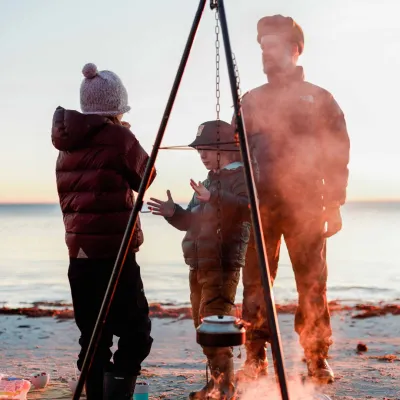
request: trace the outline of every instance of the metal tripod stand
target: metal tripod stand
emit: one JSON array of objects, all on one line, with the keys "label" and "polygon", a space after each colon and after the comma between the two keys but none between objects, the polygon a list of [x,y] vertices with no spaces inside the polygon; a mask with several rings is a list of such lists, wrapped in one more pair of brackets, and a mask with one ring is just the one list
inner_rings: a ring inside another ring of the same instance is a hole
[{"label": "metal tripod stand", "polygon": [[[255,187],[255,183],[244,124],[241,113],[240,101],[237,90],[236,80],[226,16],[223,0],[210,0],[211,9],[217,8],[219,14],[233,101],[237,123],[239,140],[250,204],[253,230],[257,250],[267,312],[268,321],[271,333],[271,344],[274,361],[274,366],[277,379],[280,386],[282,400],[289,400],[289,396],[285,372],[280,336],[272,290],[268,264],[267,260]],[[124,265],[139,213],[143,205],[144,196],[150,182],[157,156],[185,69],[195,37],[207,0],[200,0],[171,91],[144,175],[135,204],[128,222],[127,226],[104,298],[84,361],[73,399],[79,400],[99,342],[114,295],[121,272]]]}]

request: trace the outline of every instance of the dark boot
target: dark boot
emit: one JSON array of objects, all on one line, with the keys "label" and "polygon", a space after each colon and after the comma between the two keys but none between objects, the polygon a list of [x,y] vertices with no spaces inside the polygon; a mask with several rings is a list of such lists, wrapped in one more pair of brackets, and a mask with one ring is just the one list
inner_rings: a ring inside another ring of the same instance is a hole
[{"label": "dark boot", "polygon": [[265,340],[254,340],[256,341],[247,342],[245,346],[246,348],[246,360],[243,366],[236,375],[236,381],[250,381],[255,380],[263,376],[267,376],[268,370],[268,361],[266,357],[266,345]]},{"label": "dark boot", "polygon": [[224,361],[221,365],[221,372],[219,384],[219,388],[221,395],[221,399],[228,400],[236,400],[236,389],[234,383],[234,367],[233,358],[229,358],[229,359]]},{"label": "dark boot", "polygon": [[119,400],[132,399],[134,394],[137,376],[118,374],[110,372],[106,372],[104,375],[104,389],[103,400]]},{"label": "dark boot", "polygon": [[191,392],[189,396],[189,400],[236,400],[236,392],[234,384],[234,367],[232,358],[221,358],[210,359],[208,361],[211,374],[211,378],[201,390],[195,392]]},{"label": "dark boot", "polygon": [[322,383],[334,383],[334,375],[333,371],[325,358],[317,358],[315,359],[311,359],[307,360],[308,375],[316,379]]},{"label": "dark boot", "polygon": [[103,377],[104,373],[102,368],[98,370],[91,370],[88,375],[86,379],[85,386],[86,400],[96,400],[103,399]]}]

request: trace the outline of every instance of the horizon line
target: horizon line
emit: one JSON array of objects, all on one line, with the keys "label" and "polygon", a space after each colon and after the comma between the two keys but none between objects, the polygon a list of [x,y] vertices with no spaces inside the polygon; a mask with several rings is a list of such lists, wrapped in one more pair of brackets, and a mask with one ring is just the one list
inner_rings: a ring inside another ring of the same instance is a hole
[{"label": "horizon line", "polygon": [[[59,202],[53,201],[29,201],[23,202],[25,201],[11,202],[10,201],[4,202],[0,201],[0,206],[21,206],[26,205],[24,206],[43,205],[59,205]],[[345,205],[351,203],[400,203],[400,198],[396,198],[388,199],[382,198],[380,199],[350,199],[346,201]],[[174,202],[179,203],[185,204],[190,202],[190,199],[179,199]]]}]

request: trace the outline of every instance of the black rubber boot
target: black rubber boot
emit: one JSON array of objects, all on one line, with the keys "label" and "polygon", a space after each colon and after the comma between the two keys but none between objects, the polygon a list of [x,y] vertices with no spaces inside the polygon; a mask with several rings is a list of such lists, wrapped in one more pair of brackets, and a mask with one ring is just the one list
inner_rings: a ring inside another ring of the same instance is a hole
[{"label": "black rubber boot", "polygon": [[103,399],[103,378],[104,374],[103,369],[99,369],[101,370],[96,370],[90,371],[86,379],[85,386],[86,400],[99,400]]},{"label": "black rubber boot", "polygon": [[118,374],[111,372],[105,372],[104,377],[103,400],[121,400],[132,399],[134,394],[137,376]]}]

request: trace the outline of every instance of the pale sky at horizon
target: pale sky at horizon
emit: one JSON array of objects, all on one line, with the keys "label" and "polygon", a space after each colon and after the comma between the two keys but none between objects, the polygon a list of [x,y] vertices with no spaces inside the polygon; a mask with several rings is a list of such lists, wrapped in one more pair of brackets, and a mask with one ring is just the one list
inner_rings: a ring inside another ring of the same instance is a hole
[{"label": "pale sky at horizon", "polygon": [[[197,6],[198,0],[141,1],[115,0],[113,6],[104,0],[91,3],[69,0],[50,1],[0,0],[0,101],[1,123],[0,169],[1,179],[0,202],[57,202],[54,167],[58,152],[52,147],[50,136],[52,116],[56,106],[79,110],[79,88],[82,78],[81,69],[86,62],[94,62],[100,70],[108,69],[118,73],[127,88],[132,109],[125,119],[131,123],[132,129],[146,150],[150,151],[158,129]],[[262,72],[260,48],[256,40],[256,24],[260,17],[279,13],[292,16],[303,28],[305,35],[305,50],[298,63],[305,68],[306,80],[330,90],[345,113],[351,141],[350,181],[348,191],[348,199],[400,199],[400,172],[398,126],[397,119],[399,112],[400,28],[398,21],[400,3],[395,0],[324,0],[288,0],[284,2],[277,0],[225,0],[231,43],[239,65],[242,93],[267,81]],[[178,145],[190,143],[200,123],[215,118],[215,77],[214,14],[207,5],[167,129],[163,145]],[[207,174],[195,151],[161,151],[157,162],[158,178],[149,191],[149,195],[165,198],[165,189],[170,189],[175,200],[184,201],[192,195],[188,179],[202,180]],[[225,60],[223,55],[221,61],[221,118],[230,122],[232,112],[232,102]]]}]

